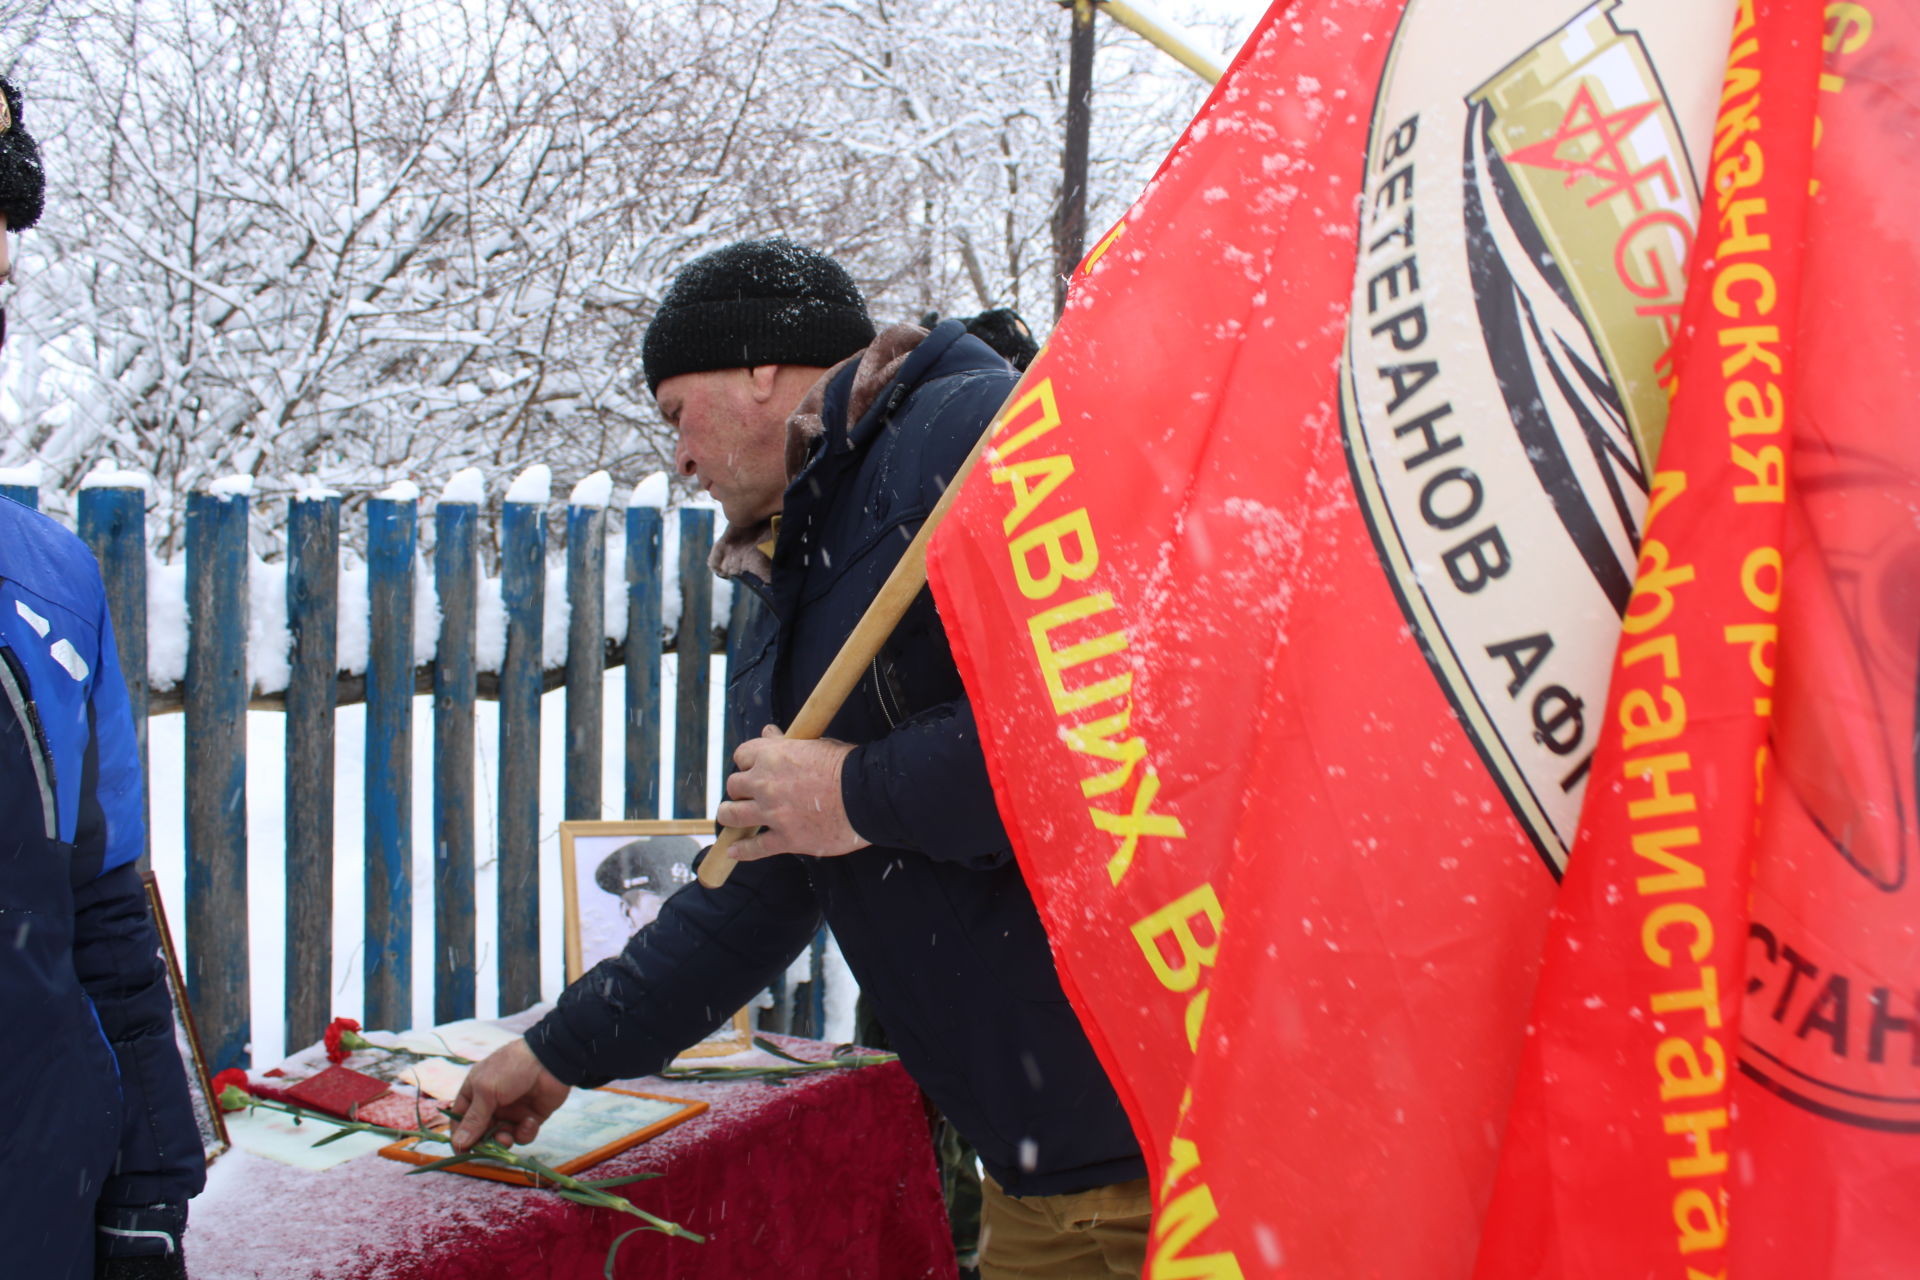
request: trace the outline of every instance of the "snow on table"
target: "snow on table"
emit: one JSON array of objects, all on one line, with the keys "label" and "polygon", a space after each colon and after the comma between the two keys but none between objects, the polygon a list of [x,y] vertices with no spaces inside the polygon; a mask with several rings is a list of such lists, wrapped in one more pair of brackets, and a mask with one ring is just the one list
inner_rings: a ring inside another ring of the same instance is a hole
[{"label": "snow on table", "polygon": [[[653,1170],[662,1176],[618,1189],[635,1203],[710,1237],[704,1245],[645,1232],[622,1245],[620,1275],[726,1276],[781,1273],[884,1277],[953,1276],[952,1253],[920,1097],[897,1064],[807,1075],[782,1084],[631,1080],[615,1086],[709,1103],[708,1111],[597,1166],[583,1177],[606,1178]],[[213,1164],[207,1189],[192,1205],[186,1251],[195,1280],[489,1280],[534,1275],[597,1278],[611,1239],[637,1222],[611,1212],[572,1205],[549,1193],[450,1173],[409,1174],[412,1166],[371,1154],[322,1172],[306,1172],[236,1149]],[[771,1038],[801,1058],[825,1058],[829,1045],[786,1037]],[[766,1057],[755,1052],[726,1060],[739,1064]]]}]

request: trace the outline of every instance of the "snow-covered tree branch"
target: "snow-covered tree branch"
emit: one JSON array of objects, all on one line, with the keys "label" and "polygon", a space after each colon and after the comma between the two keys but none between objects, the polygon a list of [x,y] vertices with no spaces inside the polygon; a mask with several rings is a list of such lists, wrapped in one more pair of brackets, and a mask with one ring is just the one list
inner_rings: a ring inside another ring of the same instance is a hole
[{"label": "snow-covered tree branch", "polygon": [[[499,478],[539,459],[560,473],[636,475],[661,467],[671,452],[636,371],[643,325],[674,268],[695,252],[741,235],[783,233],[838,253],[855,270],[883,321],[1012,304],[1043,324],[1052,286],[1048,228],[1058,190],[1065,14],[1036,0],[463,0],[61,0],[0,0],[13,76],[23,81],[50,175],[47,217],[18,247],[9,354],[0,364],[0,464],[41,460],[54,505],[102,460],[153,473],[160,540],[177,545],[181,494],[223,473],[254,474],[266,531],[275,498],[317,481],[356,495],[404,477],[430,484],[466,464]],[[1109,33],[1096,112],[1092,226],[1116,217],[1197,104],[1204,85]]]}]

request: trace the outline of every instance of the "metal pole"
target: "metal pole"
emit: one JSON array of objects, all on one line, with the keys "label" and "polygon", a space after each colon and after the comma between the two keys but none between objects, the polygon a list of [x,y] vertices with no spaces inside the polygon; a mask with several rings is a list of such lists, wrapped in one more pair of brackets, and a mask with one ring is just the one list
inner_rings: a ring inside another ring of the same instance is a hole
[{"label": "metal pole", "polygon": [[1064,309],[1068,282],[1080,261],[1085,245],[1087,183],[1094,45],[1093,6],[1090,0],[1074,0],[1071,31],[1066,126],[1063,150],[1063,182],[1054,231],[1055,265],[1054,315],[1058,316]]}]

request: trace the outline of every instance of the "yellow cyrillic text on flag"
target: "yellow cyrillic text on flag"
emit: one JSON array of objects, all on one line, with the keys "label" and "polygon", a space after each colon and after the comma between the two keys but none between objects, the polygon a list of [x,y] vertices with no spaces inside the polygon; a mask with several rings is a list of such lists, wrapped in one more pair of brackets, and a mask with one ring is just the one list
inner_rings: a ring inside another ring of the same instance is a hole
[{"label": "yellow cyrillic text on flag", "polygon": [[[1722,975],[1732,939],[1716,936],[1716,906],[1729,891],[1719,883],[1728,859],[1713,850],[1699,796],[1705,721],[1691,733],[1686,689],[1705,686],[1684,679],[1688,663],[1723,671],[1729,657],[1752,682],[1751,714],[1770,716],[1782,564],[1777,546],[1753,544],[1731,560],[1691,563],[1668,541],[1660,513],[1688,493],[1689,475],[1671,468],[1656,473],[1634,591],[1625,614],[1616,678],[1627,837],[1634,858],[1640,952],[1654,967],[1644,990],[1645,1010],[1659,1031],[1645,1078],[1658,1101],[1645,1114],[1659,1119],[1676,1273],[1707,1280],[1720,1266],[1727,1243],[1726,1176],[1729,1166],[1729,1068],[1737,1029],[1725,1024],[1739,984],[1737,969]],[[1708,511],[1784,503],[1786,480],[1784,354],[1781,288],[1775,272],[1777,220],[1762,187],[1767,158],[1760,136],[1762,74],[1752,0],[1741,0],[1710,158],[1718,225],[1701,229],[1713,262],[1703,283],[1710,306],[1694,363],[1681,376],[1713,381],[1723,416],[1727,463],[1690,497]],[[1736,565],[1744,609],[1714,628],[1730,652],[1700,652],[1700,633],[1681,624],[1719,592]]]},{"label": "yellow cyrillic text on flag", "polygon": [[[1188,834],[1178,816],[1161,805],[1161,779],[1147,734],[1135,731],[1134,670],[1125,619],[1113,595],[1093,582],[1100,565],[1099,534],[1087,505],[1074,500],[1072,455],[1050,451],[1050,435],[1062,420],[1052,380],[1043,377],[1008,406],[995,424],[984,461],[990,479],[1009,499],[1002,523],[1014,585],[1034,609],[1025,619],[1032,652],[1063,746],[1084,764],[1079,785],[1087,827],[1103,839],[1108,885],[1117,894],[1125,891],[1134,868]],[[1219,953],[1224,913],[1211,883],[1190,884],[1128,924],[1143,963],[1160,989],[1181,1002],[1180,1022],[1189,1050],[1196,1050],[1207,1006],[1209,977]],[[1151,1273],[1157,1280],[1241,1280],[1242,1272],[1231,1251],[1191,1251],[1220,1218],[1208,1185],[1196,1177],[1199,1157],[1192,1143],[1177,1140],[1159,1190]],[[1143,904],[1115,900],[1132,916]]]},{"label": "yellow cyrillic text on flag", "polygon": [[1145,841],[1185,839],[1185,830],[1177,817],[1156,808],[1161,786],[1146,738],[1129,732],[1133,720],[1132,681],[1128,636],[1110,593],[1080,589],[1099,567],[1098,541],[1087,507],[1071,504],[1072,457],[1045,451],[1047,437],[1061,421],[1051,379],[1042,379],[1007,408],[994,428],[986,463],[991,481],[1006,489],[1012,503],[1002,522],[1015,583],[1023,597],[1039,606],[1026,620],[1034,655],[1065,745],[1089,764],[1081,786],[1089,825],[1114,842],[1106,865],[1112,885],[1121,885]]},{"label": "yellow cyrillic text on flag", "polygon": [[1209,1186],[1200,1177],[1200,1151],[1194,1142],[1178,1137],[1172,1143],[1153,1226],[1151,1253],[1147,1274],[1154,1280],[1243,1280],[1244,1274],[1232,1252],[1193,1253],[1188,1251],[1202,1234],[1217,1223],[1220,1215]]}]

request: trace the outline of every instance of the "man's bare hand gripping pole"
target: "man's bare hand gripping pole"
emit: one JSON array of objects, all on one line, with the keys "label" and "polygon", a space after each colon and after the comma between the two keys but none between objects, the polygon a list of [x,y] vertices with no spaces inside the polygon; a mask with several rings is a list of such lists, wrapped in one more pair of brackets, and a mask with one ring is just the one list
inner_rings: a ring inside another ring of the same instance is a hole
[{"label": "man's bare hand gripping pole", "polygon": [[793,739],[769,724],[759,738],[742,743],[733,754],[736,771],[727,778],[728,800],[719,806],[718,820],[730,829],[758,832],[735,840],[729,851],[740,862],[791,852],[823,857],[841,855],[869,845],[848,821],[841,796],[841,770],[853,744],[827,739]]}]

